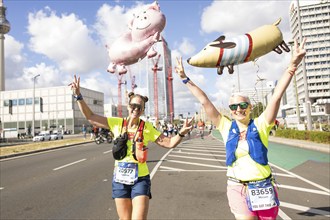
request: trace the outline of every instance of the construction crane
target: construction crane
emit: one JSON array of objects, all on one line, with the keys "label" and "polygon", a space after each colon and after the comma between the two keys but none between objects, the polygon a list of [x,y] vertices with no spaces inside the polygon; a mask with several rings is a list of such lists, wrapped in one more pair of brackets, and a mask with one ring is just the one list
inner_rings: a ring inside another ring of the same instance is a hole
[{"label": "construction crane", "polygon": [[[136,76],[130,71],[129,67],[125,67],[129,70],[128,71],[131,82],[131,92],[134,92],[134,89],[138,87],[137,86],[135,82],[136,80]],[[127,82],[125,85],[125,101],[127,105],[128,103],[128,97]]]},{"label": "construction crane", "polygon": [[137,86],[135,82],[136,80],[136,76],[130,71],[129,70],[129,74],[131,82],[131,92],[134,92],[134,89],[138,87]]},{"label": "construction crane", "polygon": [[173,95],[173,81],[172,70],[172,66],[170,61],[169,56],[167,49],[167,43],[163,37],[162,36],[162,40],[164,53],[165,67],[167,67],[168,74],[167,79],[167,83],[168,83],[167,87],[168,89],[169,103],[170,121],[172,123],[173,123],[174,113]]},{"label": "construction crane", "polygon": [[156,58],[152,58],[153,66],[152,68],[154,80],[154,101],[155,117],[157,121],[159,116],[158,113],[158,86],[157,73],[158,71],[162,71],[162,67],[160,67],[158,66],[160,58],[161,55],[159,53],[158,56]]},{"label": "construction crane", "polygon": [[126,74],[116,74],[118,81],[118,117],[122,117],[122,96],[121,85],[126,85],[127,83],[127,81],[122,79],[124,78],[122,77]]}]

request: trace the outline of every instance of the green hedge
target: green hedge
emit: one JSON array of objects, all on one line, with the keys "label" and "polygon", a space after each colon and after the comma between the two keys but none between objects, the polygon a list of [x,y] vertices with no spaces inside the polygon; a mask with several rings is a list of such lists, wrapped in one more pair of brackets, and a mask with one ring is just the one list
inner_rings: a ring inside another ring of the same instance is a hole
[{"label": "green hedge", "polygon": [[289,138],[291,139],[306,140],[311,141],[319,143],[330,144],[330,132],[314,131],[303,131],[287,129],[277,129],[275,135],[277,137]]}]

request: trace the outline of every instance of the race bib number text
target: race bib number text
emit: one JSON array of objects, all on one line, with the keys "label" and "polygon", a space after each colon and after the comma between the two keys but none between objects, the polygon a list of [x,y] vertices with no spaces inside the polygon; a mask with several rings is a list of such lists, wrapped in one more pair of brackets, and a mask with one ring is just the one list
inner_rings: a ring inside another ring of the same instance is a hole
[{"label": "race bib number text", "polygon": [[117,167],[115,168],[114,177],[114,181],[120,183],[126,184],[128,185],[132,185],[137,181],[138,177],[138,164],[134,163],[119,162]]}]

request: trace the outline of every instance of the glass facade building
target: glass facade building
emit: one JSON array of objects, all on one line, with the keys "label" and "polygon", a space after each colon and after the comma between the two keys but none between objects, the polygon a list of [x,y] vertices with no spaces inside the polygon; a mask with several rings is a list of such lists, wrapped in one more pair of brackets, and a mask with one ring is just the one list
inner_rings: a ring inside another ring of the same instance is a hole
[{"label": "glass facade building", "polygon": [[[84,117],[81,113],[76,102],[73,98],[71,89],[67,86],[61,86],[63,87],[39,88],[35,88],[35,110],[33,111],[33,89],[20,90],[4,91],[0,91],[0,115],[1,121],[0,126],[0,130],[1,137],[9,138],[18,136],[18,134],[23,135],[32,134],[33,116],[34,111],[35,134],[41,131],[49,131],[50,133],[55,130],[65,133],[79,133],[83,124],[88,126],[89,122]],[[104,93],[99,92],[84,88],[81,88],[81,92],[85,100],[93,112],[97,114],[104,115]]]}]

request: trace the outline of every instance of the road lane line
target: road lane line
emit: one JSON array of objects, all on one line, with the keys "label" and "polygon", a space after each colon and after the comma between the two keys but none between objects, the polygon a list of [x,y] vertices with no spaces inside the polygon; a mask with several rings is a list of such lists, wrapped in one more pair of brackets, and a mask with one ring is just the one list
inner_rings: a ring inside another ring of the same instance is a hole
[{"label": "road lane line", "polygon": [[168,160],[165,162],[171,162],[185,164],[194,165],[207,167],[220,168],[227,169],[227,167],[225,166],[220,166],[210,165],[199,163],[186,162],[174,160]]},{"label": "road lane line", "polygon": [[297,205],[280,201],[280,206],[283,207],[284,207],[297,210],[299,211],[311,213],[324,216],[326,217],[330,217],[330,212],[321,210],[319,209],[317,209],[309,207]]},{"label": "road lane line", "polygon": [[152,179],[155,174],[160,166],[162,162],[166,158],[169,153],[171,153],[174,148],[173,148],[169,150],[160,160],[153,169],[151,173],[150,174],[150,179]]},{"label": "road lane line", "polygon": [[308,183],[320,189],[325,191],[326,192],[330,193],[330,190],[329,189],[318,184],[308,180],[298,175],[293,173],[293,172],[288,171],[274,164],[270,163],[269,163],[270,165],[275,167],[291,175]]},{"label": "road lane line", "polygon": [[107,151],[103,152],[103,154],[106,154],[112,152],[112,150]]},{"label": "road lane line", "polygon": [[86,160],[87,159],[83,159],[67,164],[53,169],[53,171],[56,171],[63,168],[73,165]]},{"label": "road lane line", "polygon": [[[171,170],[159,170],[159,172],[226,172],[226,170],[178,170],[175,169]],[[162,166],[159,168],[163,168]]]},{"label": "road lane line", "polygon": [[[204,152],[212,152],[219,153],[224,151],[217,151],[211,150],[207,150],[193,149],[188,149],[184,148],[186,149],[181,148],[181,150],[189,151]],[[180,148],[177,149],[180,150]]]},{"label": "road lane line", "polygon": [[279,208],[278,215],[279,216],[284,220],[292,220],[292,218],[291,218],[287,215],[280,209]]},{"label": "road lane line", "polygon": [[3,190],[4,188],[5,187],[0,187],[0,190]]},{"label": "road lane line", "polygon": [[276,178],[278,176],[286,177],[291,178],[297,178],[289,174],[280,173],[274,172],[272,172],[272,175]]},{"label": "road lane line", "polygon": [[218,154],[210,154],[196,153],[189,152],[175,151],[171,152],[173,153],[184,154],[193,155],[197,155],[210,156],[225,157],[226,157],[225,153],[224,155]]},{"label": "road lane line", "polygon": [[320,190],[316,190],[305,188],[292,186],[279,184],[278,187],[280,188],[291,189],[293,190],[306,192],[313,193],[317,194],[330,196],[330,194],[326,192]]},{"label": "road lane line", "polygon": [[175,168],[164,166],[160,166],[160,168],[174,171],[185,171],[183,169]]},{"label": "road lane line", "polygon": [[203,147],[195,147],[189,146],[185,146],[183,147],[179,147],[176,149],[193,149],[208,150],[214,150],[218,152],[225,152],[225,150],[217,148]]},{"label": "road lane line", "polygon": [[176,157],[190,159],[201,160],[210,161],[225,162],[225,160],[215,159],[209,158],[193,157],[185,156],[175,155],[172,154],[168,156],[171,157]]}]

